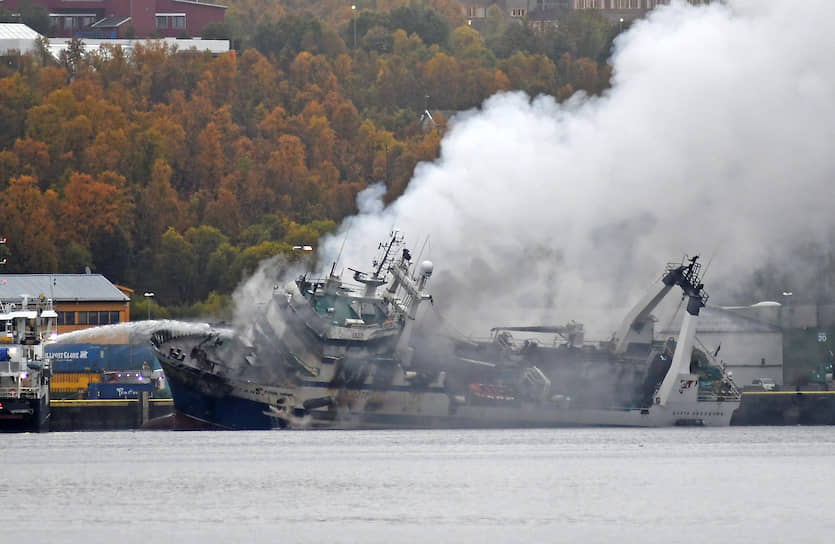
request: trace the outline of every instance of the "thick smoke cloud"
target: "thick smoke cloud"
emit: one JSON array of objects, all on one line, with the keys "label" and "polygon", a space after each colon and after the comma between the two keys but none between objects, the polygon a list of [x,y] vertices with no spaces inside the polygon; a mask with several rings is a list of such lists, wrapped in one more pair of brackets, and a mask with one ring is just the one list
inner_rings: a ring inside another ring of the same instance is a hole
[{"label": "thick smoke cloud", "polygon": [[791,246],[810,241],[830,242],[834,222],[831,182],[835,181],[835,41],[832,37],[835,3],[824,0],[801,2],[742,0],[698,8],[681,3],[656,10],[615,40],[612,88],[601,97],[576,96],[563,105],[548,97],[508,93],[489,98],[480,109],[455,116],[443,140],[439,160],[419,165],[405,194],[383,210],[368,203],[321,246],[320,262],[329,264],[339,256],[341,265],[368,268],[378,243],[393,228],[401,229],[416,254],[428,236],[424,257],[436,263],[432,286],[437,305],[459,329],[482,336],[491,325],[544,323],[559,324],[575,318],[597,335],[610,334],[627,308],[659,277],[666,262],[697,253],[710,263],[706,284],[717,302],[768,256],[790,252]]}]

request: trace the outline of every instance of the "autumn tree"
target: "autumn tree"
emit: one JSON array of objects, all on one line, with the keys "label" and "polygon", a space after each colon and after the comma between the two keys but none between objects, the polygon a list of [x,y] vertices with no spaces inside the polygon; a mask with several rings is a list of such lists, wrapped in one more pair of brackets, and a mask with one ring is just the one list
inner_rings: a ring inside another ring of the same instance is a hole
[{"label": "autumn tree", "polygon": [[36,273],[57,272],[58,256],[56,244],[56,223],[51,211],[50,201],[57,197],[51,191],[42,192],[38,186],[37,180],[29,175],[10,179],[9,187],[0,193],[0,207],[3,211],[3,237],[7,238],[8,256],[5,268],[8,272],[27,273]]},{"label": "autumn tree", "polygon": [[19,74],[15,74],[10,77],[0,79],[0,149],[11,146],[16,139],[24,137],[26,111],[31,107],[33,100],[32,90],[23,80]]}]

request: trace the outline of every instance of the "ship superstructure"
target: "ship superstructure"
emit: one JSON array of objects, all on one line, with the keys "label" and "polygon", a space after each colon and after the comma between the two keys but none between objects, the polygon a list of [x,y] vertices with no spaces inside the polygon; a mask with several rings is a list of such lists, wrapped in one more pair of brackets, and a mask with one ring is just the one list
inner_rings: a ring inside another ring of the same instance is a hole
[{"label": "ship superstructure", "polygon": [[[681,425],[728,425],[741,397],[724,369],[707,354],[693,348],[696,317],[706,301],[696,257],[667,267],[659,285],[640,302],[609,341],[593,345],[585,342],[582,325],[573,322],[561,327],[507,327],[494,329],[491,340],[473,341],[444,334],[416,348],[411,345],[412,331],[420,304],[431,299],[426,287],[433,271],[430,261],[416,265],[396,234],[380,248],[382,253],[368,274],[353,270],[354,285],[343,282],[333,269],[324,280],[311,280],[304,276],[275,293],[265,310],[247,329],[210,328],[206,332],[179,334],[172,328],[157,331],[151,339],[169,383],[177,410],[191,418],[225,428],[373,428],[607,425],[650,426]],[[688,303],[680,337],[658,343],[653,337],[651,311],[674,287],[680,287]],[[554,334],[561,339],[547,345],[533,339],[515,340],[518,333]],[[449,349],[428,349],[432,344],[447,345]]]},{"label": "ship superstructure", "polygon": [[50,362],[44,352],[44,346],[56,331],[57,314],[52,307],[52,301],[42,295],[33,300],[24,295],[17,301],[0,304],[0,430],[29,431],[45,431],[49,429],[50,408],[49,385],[51,373]]}]

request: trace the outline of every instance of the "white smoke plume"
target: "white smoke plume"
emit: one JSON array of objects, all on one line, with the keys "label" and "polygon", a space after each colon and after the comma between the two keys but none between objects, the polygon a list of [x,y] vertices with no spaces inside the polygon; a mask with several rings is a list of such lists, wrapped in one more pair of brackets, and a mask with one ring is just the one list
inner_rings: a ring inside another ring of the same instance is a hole
[{"label": "white smoke plume", "polygon": [[404,195],[383,210],[367,204],[320,247],[320,263],[331,263],[339,253],[344,266],[369,268],[377,245],[394,226],[404,232],[414,255],[429,236],[425,258],[433,259],[436,271],[431,284],[437,305],[460,330],[482,336],[491,325],[560,324],[575,318],[599,336],[612,332],[625,311],[660,275],[666,262],[699,253],[710,265],[705,284],[715,300],[768,257],[809,241],[830,241],[835,221],[832,206],[835,156],[835,41],[832,37],[835,3],[828,1],[738,0],[697,8],[681,2],[654,11],[615,40],[612,87],[601,97],[576,96],[563,105],[546,96],[531,98],[520,93],[499,94],[486,101],[480,109],[456,116],[443,140],[439,160],[419,165]]}]

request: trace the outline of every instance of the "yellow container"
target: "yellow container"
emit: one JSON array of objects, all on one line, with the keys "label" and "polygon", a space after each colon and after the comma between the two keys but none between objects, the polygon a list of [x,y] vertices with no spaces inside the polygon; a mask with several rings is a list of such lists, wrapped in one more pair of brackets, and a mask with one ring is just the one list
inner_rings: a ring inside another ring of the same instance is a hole
[{"label": "yellow container", "polygon": [[81,389],[85,391],[90,383],[98,383],[102,380],[100,373],[54,373],[51,378],[50,383],[50,391],[58,393],[74,393]]}]

